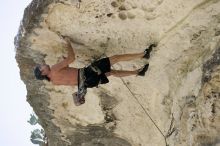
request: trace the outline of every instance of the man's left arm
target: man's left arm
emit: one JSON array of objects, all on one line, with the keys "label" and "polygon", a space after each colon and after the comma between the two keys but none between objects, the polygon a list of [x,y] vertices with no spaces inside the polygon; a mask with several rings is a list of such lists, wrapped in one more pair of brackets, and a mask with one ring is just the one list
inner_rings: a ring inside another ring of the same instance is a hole
[{"label": "man's left arm", "polygon": [[68,54],[67,59],[71,60],[73,62],[75,59],[75,54],[74,49],[71,45],[71,42],[69,38],[65,38],[65,39],[67,43]]},{"label": "man's left arm", "polygon": [[64,39],[66,40],[67,44],[66,48],[68,49],[68,56],[62,61],[52,66],[51,69],[59,71],[57,70],[59,70],[65,67],[66,67],[75,60],[75,54],[74,50],[71,45],[71,43],[69,39],[69,38]]}]

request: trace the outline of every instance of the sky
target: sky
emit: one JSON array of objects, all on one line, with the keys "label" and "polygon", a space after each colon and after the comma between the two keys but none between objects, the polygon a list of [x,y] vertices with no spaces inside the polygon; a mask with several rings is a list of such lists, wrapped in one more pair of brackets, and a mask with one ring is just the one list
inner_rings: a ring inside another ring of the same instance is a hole
[{"label": "sky", "polygon": [[0,114],[1,118],[0,123],[0,142],[1,146],[38,146],[30,143],[30,139],[31,131],[36,128],[30,125],[27,121],[29,120],[30,116],[33,112],[33,111],[28,102],[26,102],[26,88],[23,82],[21,81],[19,73],[19,69],[15,59],[15,55],[14,38],[18,32],[18,28],[22,19],[24,10],[32,0],[4,0],[1,1],[0,10],[0,46],[1,50],[0,55],[0,89],[1,93],[0,94]]}]

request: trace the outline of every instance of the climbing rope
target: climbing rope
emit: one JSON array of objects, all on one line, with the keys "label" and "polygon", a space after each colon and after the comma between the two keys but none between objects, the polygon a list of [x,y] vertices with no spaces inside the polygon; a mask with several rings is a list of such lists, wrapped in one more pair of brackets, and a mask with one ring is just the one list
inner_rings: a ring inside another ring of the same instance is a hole
[{"label": "climbing rope", "polygon": [[127,88],[131,94],[132,96],[137,102],[143,110],[144,112],[149,118],[154,125],[158,130],[162,136],[163,136],[165,141],[165,145],[168,146],[166,139],[166,137],[162,132],[155,122],[150,115],[146,110],[142,104],[140,103],[138,99],[131,90],[122,78],[120,76],[120,78],[123,83]]}]

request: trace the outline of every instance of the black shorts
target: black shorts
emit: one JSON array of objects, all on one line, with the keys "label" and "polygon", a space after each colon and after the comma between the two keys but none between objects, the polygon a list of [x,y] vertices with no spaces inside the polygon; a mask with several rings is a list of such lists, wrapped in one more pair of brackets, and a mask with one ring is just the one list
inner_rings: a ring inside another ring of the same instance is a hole
[{"label": "black shorts", "polygon": [[106,73],[111,71],[111,67],[109,58],[102,58],[102,59],[95,61],[93,64],[100,69],[102,73]]},{"label": "black shorts", "polygon": [[[109,82],[105,74],[106,73],[111,71],[111,67],[109,58],[104,58],[99,60],[98,60],[94,62],[90,65],[84,69],[84,74],[86,79],[85,82],[86,87],[90,88],[95,87],[97,87],[99,83],[100,84],[104,84]],[[99,74],[91,69],[91,66],[94,66],[98,68],[101,72],[101,74]]]}]

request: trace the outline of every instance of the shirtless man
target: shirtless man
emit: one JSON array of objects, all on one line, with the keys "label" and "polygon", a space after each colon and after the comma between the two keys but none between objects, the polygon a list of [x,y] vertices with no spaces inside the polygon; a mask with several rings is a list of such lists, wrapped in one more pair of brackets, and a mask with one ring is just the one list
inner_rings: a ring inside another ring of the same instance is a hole
[{"label": "shirtless man", "polygon": [[[143,52],[141,53],[132,54],[116,55],[109,57],[104,58],[97,61],[93,63],[87,67],[83,68],[83,76],[85,77],[85,80],[83,80],[83,88],[89,88],[96,87],[100,84],[104,84],[109,82],[107,77],[110,76],[121,77],[133,75],[137,75],[144,76],[146,71],[147,71],[149,64],[147,64],[141,69],[133,71],[112,70],[111,67],[114,64],[121,61],[127,61],[139,58],[144,58],[149,59],[150,57],[150,53],[153,47],[157,46],[153,44]],[[74,50],[71,45],[70,39],[66,38],[65,39],[67,43],[68,52],[68,56],[62,61],[56,64],[51,67],[50,66],[46,64],[38,65],[35,67],[34,72],[36,79],[40,80],[44,80],[44,79],[51,82],[55,85],[65,85],[72,86],[79,85],[78,81],[79,77],[79,71],[81,70],[82,72],[82,69],[73,68],[68,66],[70,64],[75,60],[75,55]]]}]

